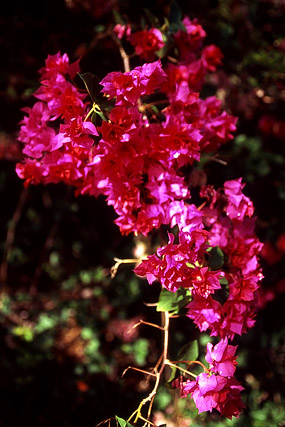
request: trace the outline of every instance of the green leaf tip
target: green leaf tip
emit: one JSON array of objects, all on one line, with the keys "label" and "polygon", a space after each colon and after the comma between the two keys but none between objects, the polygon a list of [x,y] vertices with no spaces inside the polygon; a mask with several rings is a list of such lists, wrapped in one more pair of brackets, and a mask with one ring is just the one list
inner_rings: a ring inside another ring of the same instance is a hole
[{"label": "green leaf tip", "polygon": [[117,426],[122,427],[133,427],[129,422],[117,416],[115,416],[115,419],[117,423]]},{"label": "green leaf tip", "polygon": [[156,310],[160,312],[164,311],[168,311],[174,314],[178,314],[179,310],[184,307],[190,302],[191,298],[191,294],[189,290],[185,288],[181,287],[175,292],[171,292],[164,288],[161,291],[159,298],[158,304]]}]

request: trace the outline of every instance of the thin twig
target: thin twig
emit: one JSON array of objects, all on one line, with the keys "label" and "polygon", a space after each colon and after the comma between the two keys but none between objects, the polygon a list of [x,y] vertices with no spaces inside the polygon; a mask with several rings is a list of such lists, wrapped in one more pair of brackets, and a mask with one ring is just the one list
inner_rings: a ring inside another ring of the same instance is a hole
[{"label": "thin twig", "polygon": [[178,62],[178,60],[170,56],[167,56],[167,59],[171,62],[175,63],[176,65]]},{"label": "thin twig", "polygon": [[[161,364],[160,369],[155,373],[156,379],[154,386],[152,390],[147,397],[142,400],[139,405],[136,411],[132,414],[128,420],[129,421],[134,417],[135,417],[134,421],[135,425],[139,419],[147,421],[141,414],[141,410],[144,405],[149,402],[148,416],[150,416],[155,395],[156,395],[158,387],[160,382],[161,376],[166,365],[165,361],[167,360],[168,347],[169,333],[169,312],[162,312],[162,330],[164,331],[163,338],[163,350],[161,358],[160,356]],[[160,361],[155,369],[157,371]]]},{"label": "thin twig", "polygon": [[146,305],[148,307],[155,307],[159,304],[157,303],[145,303],[144,301],[144,305]]},{"label": "thin twig", "polygon": [[0,268],[0,283],[3,284],[3,289],[7,282],[9,258],[12,252],[14,240],[15,240],[15,236],[16,228],[21,217],[29,192],[29,188],[23,188],[20,195],[16,208],[9,224],[5,242],[5,247],[4,256]]},{"label": "thin twig", "polygon": [[196,379],[197,377],[198,376],[192,373],[193,372],[188,371],[173,363],[166,359],[165,362],[165,364],[176,368],[180,370],[182,372],[190,376],[192,376]]},{"label": "thin twig", "polygon": [[180,363],[187,364],[187,369],[188,371],[188,367],[192,365],[193,364],[197,364],[201,366],[203,368],[204,372],[210,373],[208,372],[210,372],[208,368],[206,368],[206,366],[201,362],[197,360],[193,361],[185,360],[180,360],[178,361],[173,361],[171,362],[175,364]]},{"label": "thin twig", "polygon": [[155,396],[153,396],[149,406],[147,415],[147,419],[149,419],[151,415],[151,411],[153,406],[153,403]]},{"label": "thin twig", "polygon": [[108,422],[109,422],[109,426],[110,425],[110,421],[114,419],[113,417],[102,421],[98,424],[95,426],[98,427]]},{"label": "thin twig", "polygon": [[143,324],[154,327],[155,328],[157,328],[161,330],[165,330],[164,329],[162,326],[158,325],[148,322],[147,322],[143,320],[139,320],[139,322],[138,322],[131,327],[130,329],[136,328],[137,327],[141,325],[142,324]]},{"label": "thin twig", "polygon": [[203,202],[197,209],[197,210],[201,211],[203,208],[207,203],[207,201]]},{"label": "thin twig", "polygon": [[213,161],[217,163],[224,165],[222,166],[227,166],[228,164],[227,162],[217,157],[216,156],[216,155],[212,156],[204,156],[210,160],[208,161]]},{"label": "thin twig", "polygon": [[144,418],[141,414],[140,417],[140,419],[146,422],[146,423],[155,427],[159,427],[157,425],[152,422],[148,419]]},{"label": "thin twig", "polygon": [[153,373],[148,371],[142,370],[138,368],[130,366],[126,368],[123,372],[121,376],[122,378],[126,373],[127,371],[131,369],[143,373],[147,375],[154,376],[155,376],[157,375]]},{"label": "thin twig", "polygon": [[112,266],[110,270],[111,278],[113,278],[116,276],[117,272],[118,269],[121,264],[138,263],[144,258],[138,259],[120,259],[115,257],[114,259],[115,263],[114,266]]},{"label": "thin twig", "polygon": [[113,36],[112,37],[113,39],[117,45],[123,62],[124,67],[124,71],[126,72],[130,72],[130,62],[129,57],[126,52],[122,46],[122,45],[117,37]]}]

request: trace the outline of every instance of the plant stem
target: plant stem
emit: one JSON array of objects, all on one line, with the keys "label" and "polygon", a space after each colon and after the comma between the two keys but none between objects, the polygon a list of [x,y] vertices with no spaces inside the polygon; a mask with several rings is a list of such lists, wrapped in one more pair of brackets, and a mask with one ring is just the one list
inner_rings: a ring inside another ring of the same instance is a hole
[{"label": "plant stem", "polygon": [[166,359],[165,362],[165,364],[176,368],[180,370],[182,372],[186,374],[195,377],[193,378],[197,378],[197,375],[193,374],[193,373],[182,368],[177,365]]},{"label": "plant stem", "polygon": [[[158,364],[154,369],[154,374],[156,378],[154,386],[152,390],[147,397],[142,400],[134,413],[129,417],[128,422],[135,416],[134,423],[135,425],[139,419],[144,420],[148,422],[141,414],[142,407],[147,403],[150,402],[148,410],[148,414],[147,416],[149,419],[153,404],[154,398],[157,392],[162,374],[166,365],[168,349],[169,337],[169,321],[170,317],[168,312],[162,312],[162,325],[161,329],[163,330],[163,350]],[[159,371],[158,369],[159,363],[160,365]],[[149,423],[150,425],[154,425],[150,422]]]},{"label": "plant stem", "polygon": [[23,187],[15,210],[8,227],[5,244],[5,249],[4,253],[3,260],[0,266],[0,282],[2,285],[4,290],[7,281],[9,257],[10,257],[12,251],[15,238],[16,228],[20,219],[25,205],[29,194],[29,188]]},{"label": "plant stem", "polygon": [[117,271],[120,265],[123,264],[135,263],[139,263],[143,258],[139,259],[120,259],[115,257],[114,260],[116,263],[112,266],[110,270],[111,276],[111,278],[114,278],[117,273]]},{"label": "plant stem", "polygon": [[113,39],[117,45],[119,49],[120,54],[123,62],[124,67],[124,71],[126,72],[130,72],[130,62],[129,57],[124,49],[121,44],[117,37],[113,36],[112,37]]}]

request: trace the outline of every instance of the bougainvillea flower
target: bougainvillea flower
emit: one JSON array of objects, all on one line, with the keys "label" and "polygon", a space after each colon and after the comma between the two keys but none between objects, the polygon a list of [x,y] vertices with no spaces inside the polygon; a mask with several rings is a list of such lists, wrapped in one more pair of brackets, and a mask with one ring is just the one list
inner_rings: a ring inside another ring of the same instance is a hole
[{"label": "bougainvillea flower", "polygon": [[186,307],[188,310],[186,315],[193,320],[201,332],[205,331],[209,328],[211,330],[211,334],[217,334],[219,330],[222,316],[222,308],[221,304],[217,301],[213,299],[211,295],[206,298],[192,291],[192,301]]},{"label": "bougainvillea flower", "polygon": [[221,64],[221,61],[223,57],[223,55],[221,51],[217,46],[213,45],[209,45],[204,48],[202,52],[202,60],[204,64],[207,69],[208,70],[212,72],[216,70],[217,66]]},{"label": "bougainvillea flower", "polygon": [[253,205],[249,198],[242,193],[242,189],[244,188],[245,184],[241,183],[242,179],[240,178],[235,180],[225,182],[224,187],[224,192],[228,199],[228,203],[226,208],[226,212],[228,216],[232,219],[237,219],[242,221],[245,216],[252,217],[254,210]]},{"label": "bougainvillea flower", "polygon": [[228,339],[226,338],[217,343],[214,347],[212,343],[207,343],[207,352],[205,356],[206,361],[210,364],[209,369],[213,372],[218,374],[224,377],[232,377],[235,371],[237,362],[236,361],[236,356],[234,356],[237,348],[237,346],[228,345]]},{"label": "bougainvillea flower", "polygon": [[134,46],[136,54],[140,56],[143,59],[147,61],[151,61],[155,59],[155,52],[162,48],[164,44],[163,38],[161,32],[156,28],[150,28],[152,29],[140,31],[132,33],[128,38],[131,44]]},{"label": "bougainvillea flower", "polygon": [[120,24],[116,24],[114,28],[113,29],[114,32],[119,39],[122,39],[125,35],[126,37],[130,36],[131,32],[131,28],[129,24],[125,25]]},{"label": "bougainvillea flower", "polygon": [[175,42],[179,50],[180,56],[183,61],[188,62],[193,60],[193,53],[202,46],[202,40],[206,37],[206,33],[200,24],[199,25],[197,19],[193,19],[192,21],[187,17],[185,17],[182,22],[186,30],[179,30],[174,36]]},{"label": "bougainvillea flower", "polygon": [[112,72],[106,75],[100,83],[103,87],[102,92],[111,97],[111,98],[116,97],[116,105],[135,105],[139,98],[143,95],[150,94],[156,89],[160,87],[167,77],[162,69],[160,60],[156,62],[142,65],[144,66],[134,68],[132,71],[124,73],[118,72]]},{"label": "bougainvillea flower", "polygon": [[56,134],[55,130],[50,126],[49,127],[48,122],[51,118],[51,113],[49,109],[45,103],[41,102],[36,102],[32,108],[26,108],[22,110],[28,115],[24,117],[21,123],[21,127],[19,135],[19,140],[23,142],[25,145],[23,152],[26,156],[33,158],[40,158],[43,154],[45,152],[50,150],[52,146],[52,142]]},{"label": "bougainvillea flower", "polygon": [[76,117],[78,118],[71,119],[69,123],[64,125],[60,125],[60,129],[58,134],[53,138],[51,152],[60,148],[65,144],[70,143],[73,148],[78,146],[90,150],[94,142],[93,139],[89,137],[89,135],[98,136],[98,133],[95,127],[91,122],[87,121],[82,121],[81,117]]},{"label": "bougainvillea flower", "polygon": [[[185,397],[190,394],[194,401],[199,413],[206,411],[212,412],[213,408],[217,410],[224,416],[230,419],[235,415],[237,418],[244,406],[240,397],[240,392],[244,389],[237,380],[233,378],[228,378],[218,375],[210,375],[206,373],[202,373],[197,376],[196,381],[188,381],[185,383],[180,384],[181,396]],[[175,383],[174,385],[179,385]]]}]

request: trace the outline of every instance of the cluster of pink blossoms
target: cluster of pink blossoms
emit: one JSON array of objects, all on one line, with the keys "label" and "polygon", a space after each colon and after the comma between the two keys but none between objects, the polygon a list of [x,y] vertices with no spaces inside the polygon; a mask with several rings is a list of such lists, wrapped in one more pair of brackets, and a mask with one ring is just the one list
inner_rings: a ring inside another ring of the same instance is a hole
[{"label": "cluster of pink blossoms", "polygon": [[198,375],[195,381],[190,380],[184,381],[179,379],[175,380],[173,385],[180,388],[181,397],[186,397],[189,393],[191,395],[199,411],[199,412],[217,410],[224,416],[230,419],[234,416],[238,416],[241,410],[244,406],[240,397],[240,392],[244,389],[233,376],[236,368],[236,358],[235,354],[237,346],[228,345],[228,341],[226,337],[220,341],[214,348],[212,343],[207,343],[207,350],[205,358],[209,365],[209,369],[205,372]]},{"label": "cluster of pink blossoms", "polygon": [[[146,234],[163,224],[178,228],[177,239],[169,232],[169,243],[134,269],[138,275],[147,277],[150,284],[156,279],[169,291],[174,292],[181,287],[191,290],[192,296],[187,307],[189,316],[201,331],[209,330],[211,335],[222,339],[213,351],[209,345],[206,359],[211,364],[210,373],[199,374],[196,382],[181,383],[181,395],[191,394],[200,411],[215,408],[228,417],[237,415],[242,405],[238,394],[242,388],[233,377],[233,347],[227,345],[227,340],[243,333],[254,324],[257,285],[262,277],[257,258],[262,246],[254,234],[253,205],[242,192],[243,186],[240,179],[226,182],[220,191],[206,185],[201,190],[202,205],[198,207],[192,202],[189,186],[183,171],[190,167],[194,168],[203,154],[214,152],[232,137],[237,119],[221,110],[221,103],[216,97],[200,98],[199,94],[206,72],[215,71],[223,56],[216,46],[201,47],[206,34],[197,21],[184,18],[183,23],[185,30],[180,29],[171,38],[179,53],[178,60],[170,62],[158,61],[146,63],[127,72],[112,71],[101,80],[102,90],[111,107],[100,116],[105,118],[96,129],[90,118],[90,101],[85,101],[87,95],[71,82],[78,70],[78,63],[70,64],[67,55],[58,53],[47,58],[45,67],[40,70],[40,87],[34,95],[38,100],[31,109],[26,107],[19,138],[24,144],[24,161],[17,165],[17,173],[28,184],[65,182],[75,187],[77,194],[104,195],[109,205],[113,206],[118,216],[115,221],[124,235],[132,232]],[[127,37],[140,57],[149,61],[155,60],[155,53],[165,45],[160,30],[154,28],[131,34],[130,27],[120,28],[116,27],[118,38]],[[223,261],[217,268],[212,262],[214,250]],[[219,295],[224,290],[222,301]]]},{"label": "cluster of pink blossoms", "polygon": [[[169,233],[169,241],[167,245],[157,250],[157,254],[151,255],[134,269],[137,275],[146,277],[151,285],[156,279],[169,291],[174,292],[181,287],[190,289],[192,301],[187,306],[187,316],[192,319],[201,332],[209,330],[211,336],[218,336],[221,340],[212,350],[212,344],[208,344],[206,359],[210,364],[210,372],[200,374],[195,381],[174,381],[174,387],[180,387],[182,397],[191,393],[199,412],[215,409],[228,418],[238,415],[243,406],[240,397],[241,385],[232,377],[235,369],[235,359],[231,360],[237,348],[227,344],[229,339],[233,339],[236,334],[241,335],[254,325],[257,302],[257,292],[262,274],[257,258],[263,246],[254,234],[253,204],[242,192],[243,185],[240,179],[225,182],[223,189],[216,191],[212,186],[202,187],[201,196],[205,198],[207,203],[200,209],[192,205],[184,205],[184,209],[177,211],[174,217],[179,230],[176,244],[174,235]],[[217,252],[220,265],[214,265],[211,254],[213,250]]]},{"label": "cluster of pink blossoms", "polygon": [[[138,275],[147,277],[150,284],[156,279],[168,290],[174,292],[180,287],[189,288],[192,294],[192,300],[187,307],[188,311],[187,316],[192,319],[201,331],[209,330],[212,336],[227,337],[232,340],[236,334],[241,335],[254,325],[257,297],[257,290],[262,276],[257,257],[263,246],[254,234],[255,219],[253,217],[253,207],[251,202],[242,192],[243,185],[240,179],[226,182],[223,190],[217,191],[210,187],[201,188],[201,195],[205,197],[208,203],[200,210],[193,206],[186,206],[175,214],[175,223],[179,227],[178,242],[174,245],[174,235],[169,234],[169,244],[157,250],[157,255],[152,255],[138,265],[135,270]],[[211,265],[211,251],[213,249],[219,248],[222,264],[219,269]],[[216,292],[223,289],[221,283],[226,284],[227,289],[224,293],[222,302]]]},{"label": "cluster of pink blossoms", "polygon": [[[202,84],[206,71],[215,69],[221,58],[221,52],[216,48],[215,59],[208,60],[207,47],[201,51],[200,46],[204,33],[195,34],[191,57],[188,61],[184,58],[182,45],[192,38],[193,28],[201,28],[196,22],[189,26],[189,33],[179,30],[175,38],[182,53],[183,61],[174,65],[169,62],[163,70],[160,60],[137,67],[129,72],[111,72],[102,80],[103,92],[111,101],[115,97],[115,107],[111,111],[107,120],[96,130],[91,122],[83,121],[88,107],[83,103],[84,95],[69,82],[76,68],[70,65],[66,54],[49,56],[45,68],[41,70],[41,86],[35,95],[41,101],[36,103],[32,109],[26,109],[27,116],[23,120],[19,138],[25,145],[23,152],[27,157],[22,164],[17,165],[18,175],[29,183],[48,183],[62,180],[76,187],[78,193],[95,195],[104,194],[119,216],[116,222],[124,235],[131,232],[147,234],[153,229],[173,221],[172,214],[181,207],[181,201],[191,198],[188,187],[181,173],[181,167],[198,162],[202,153],[217,150],[220,145],[231,139],[237,119],[221,111],[221,102],[215,97],[200,99],[196,88]],[[158,95],[163,97],[165,108],[162,112],[163,120],[153,119],[154,114],[148,102],[150,96],[154,97],[153,105]],[[193,66],[198,60],[201,73],[193,75]],[[58,117],[65,123],[56,131],[54,124]],[[185,17],[185,28],[190,21]]]},{"label": "cluster of pink blossoms", "polygon": [[[19,140],[25,144],[23,151],[26,157],[24,163],[17,164],[17,172],[20,177],[26,180],[26,186],[30,183],[37,184],[41,182],[46,183],[63,181],[76,186],[83,184],[85,180],[87,160],[90,156],[90,151],[94,143],[94,137],[99,135],[95,127],[91,122],[84,122],[87,108],[83,101],[86,95],[81,93],[70,81],[79,70],[78,63],[70,65],[68,56],[59,54],[48,56],[45,68],[40,70],[41,78],[41,85],[34,95],[39,100],[30,108],[23,109],[27,114],[23,120],[19,136]],[[57,118],[61,121],[59,129],[54,128]]]}]

